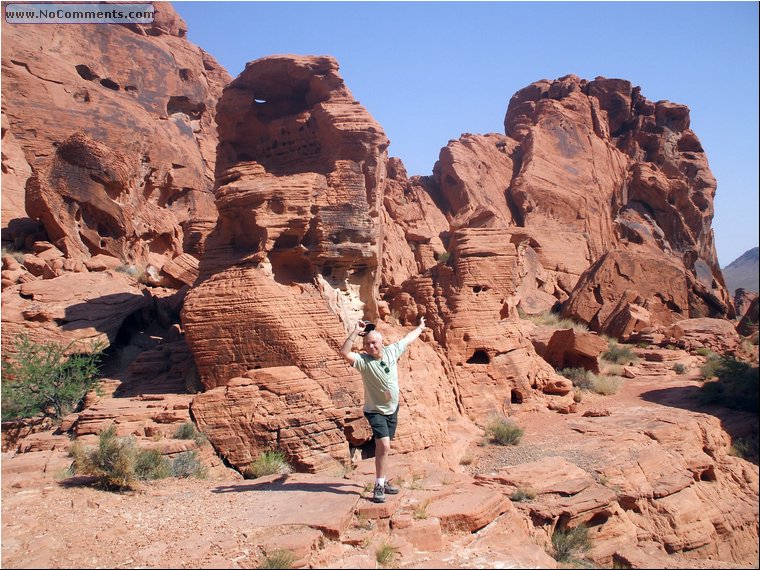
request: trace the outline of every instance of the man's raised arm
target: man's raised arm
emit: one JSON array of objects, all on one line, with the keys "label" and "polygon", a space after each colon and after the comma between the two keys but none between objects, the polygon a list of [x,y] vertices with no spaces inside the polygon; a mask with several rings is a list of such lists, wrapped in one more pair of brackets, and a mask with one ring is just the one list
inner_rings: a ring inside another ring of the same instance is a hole
[{"label": "man's raised arm", "polygon": [[425,321],[424,317],[420,317],[420,324],[414,329],[405,336],[403,340],[408,344],[412,342],[417,339],[425,328]]},{"label": "man's raised arm", "polygon": [[356,355],[352,351],[353,344],[359,333],[365,326],[364,322],[360,320],[356,323],[352,332],[348,336],[341,347],[340,352],[341,357],[349,363],[353,365]]}]

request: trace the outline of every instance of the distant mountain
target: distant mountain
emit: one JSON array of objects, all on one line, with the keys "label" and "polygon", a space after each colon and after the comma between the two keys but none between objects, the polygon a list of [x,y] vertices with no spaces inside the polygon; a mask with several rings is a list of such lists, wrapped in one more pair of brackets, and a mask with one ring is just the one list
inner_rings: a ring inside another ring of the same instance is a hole
[{"label": "distant mountain", "polygon": [[728,291],[733,295],[737,288],[743,288],[749,291],[759,292],[759,251],[759,247],[754,247],[743,254],[738,258],[722,269]]}]

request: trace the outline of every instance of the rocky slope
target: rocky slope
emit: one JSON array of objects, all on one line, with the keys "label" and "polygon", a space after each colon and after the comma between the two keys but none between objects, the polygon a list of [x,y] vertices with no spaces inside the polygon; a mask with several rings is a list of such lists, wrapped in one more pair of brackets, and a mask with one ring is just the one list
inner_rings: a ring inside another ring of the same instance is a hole
[{"label": "rocky slope", "polygon": [[[551,557],[551,534],[565,525],[587,524],[592,548],[585,557],[599,565],[617,564],[635,568],[743,568],[757,566],[758,466],[730,454],[730,443],[757,428],[757,416],[697,404],[699,356],[666,349],[647,349],[617,394],[606,396],[585,392],[575,414],[564,415],[537,407],[512,416],[525,433],[517,446],[484,445],[483,433],[462,420],[449,417],[450,451],[456,462],[431,461],[422,454],[393,454],[392,473],[403,491],[380,506],[369,501],[367,487],[373,476],[373,461],[357,459],[348,470],[246,479],[217,463],[206,480],[172,479],[140,484],[136,490],[122,495],[88,488],[86,478],[66,477],[68,437],[45,432],[26,437],[19,448],[25,452],[2,454],[2,567],[137,567],[256,568],[282,548],[293,553],[297,567],[344,568],[375,568],[376,551],[386,543],[396,548],[395,566],[411,568],[519,567],[563,567]],[[173,454],[195,448],[211,460],[210,445],[172,438],[172,430],[187,419],[187,397],[173,394],[177,387],[166,382],[149,397],[134,377],[115,381],[118,397],[105,396],[79,419],[79,433],[95,432],[95,419],[156,426],[151,443]],[[151,401],[153,421],[137,416],[140,401]],[[678,375],[672,370],[674,362],[682,363],[688,372]],[[515,498],[517,489],[530,494],[526,501]],[[141,356],[141,369],[157,357]]]}]

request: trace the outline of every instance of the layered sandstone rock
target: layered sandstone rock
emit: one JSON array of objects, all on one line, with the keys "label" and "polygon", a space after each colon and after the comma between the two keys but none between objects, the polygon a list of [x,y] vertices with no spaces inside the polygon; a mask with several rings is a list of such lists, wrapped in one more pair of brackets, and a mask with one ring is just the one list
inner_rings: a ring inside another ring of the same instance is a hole
[{"label": "layered sandstone rock", "polygon": [[[210,56],[186,40],[186,27],[168,3],[156,3],[157,16],[154,24],[82,26],[58,25],[11,25],[3,21],[3,241],[14,241],[17,247],[29,247],[36,238],[25,219],[40,220],[51,241],[69,258],[85,260],[102,254],[143,269],[153,266],[156,284],[163,284],[158,274],[163,264],[184,251],[198,254],[201,238],[184,244],[184,226],[197,227],[196,220],[215,219],[212,191],[216,140],[214,113],[216,101],[229,77]],[[26,199],[21,190],[28,186]]]},{"label": "layered sandstone rock", "polygon": [[[680,319],[705,317],[732,318],[734,310],[717,263],[711,225],[716,184],[697,136],[689,128],[689,108],[666,101],[652,103],[626,80],[598,78],[590,82],[571,75],[552,81],[538,81],[513,95],[505,119],[505,135],[465,135],[443,147],[432,177],[399,182],[409,190],[404,196],[408,205],[425,191],[447,220],[448,226],[435,223],[436,235],[452,253],[450,239],[454,232],[467,227],[498,228],[517,248],[516,305],[527,314],[541,313],[565,303],[564,315],[590,324],[595,330],[624,338],[642,327],[666,326]],[[674,283],[650,282],[651,272],[613,276],[602,261],[608,254],[627,259],[626,263],[644,267],[660,263],[669,268]],[[410,208],[396,204],[391,211],[404,228],[420,225],[418,221],[402,217]],[[399,289],[390,288],[389,294],[397,297]],[[658,295],[660,285],[665,287],[662,300]]]}]

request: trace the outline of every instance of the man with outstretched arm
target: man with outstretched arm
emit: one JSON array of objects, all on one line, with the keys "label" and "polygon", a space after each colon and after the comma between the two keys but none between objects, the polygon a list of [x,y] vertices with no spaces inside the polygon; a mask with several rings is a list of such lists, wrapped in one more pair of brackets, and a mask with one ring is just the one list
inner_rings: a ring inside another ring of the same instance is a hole
[{"label": "man with outstretched arm", "polygon": [[399,403],[399,387],[397,362],[410,343],[417,339],[425,327],[423,316],[419,325],[400,340],[385,347],[382,334],[376,330],[371,330],[363,335],[363,353],[352,352],[353,342],[363,331],[375,327],[366,327],[369,323],[358,321],[340,349],[341,356],[360,372],[364,387],[364,414],[371,426],[376,447],[375,458],[376,480],[373,495],[373,502],[384,503],[386,494],[395,494],[399,492],[399,488],[390,484],[386,477],[388,458],[396,429]]}]

